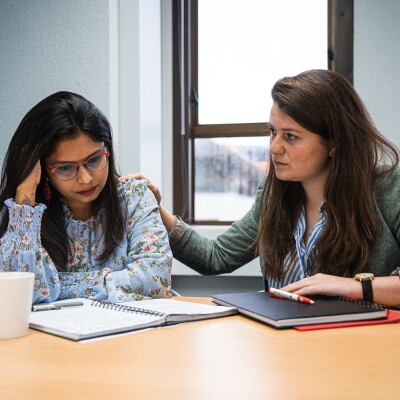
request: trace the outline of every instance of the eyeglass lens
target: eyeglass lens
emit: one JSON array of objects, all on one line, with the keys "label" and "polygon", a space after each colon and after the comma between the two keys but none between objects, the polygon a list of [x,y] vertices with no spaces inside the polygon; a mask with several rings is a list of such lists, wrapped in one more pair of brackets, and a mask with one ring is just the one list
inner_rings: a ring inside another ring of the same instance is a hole
[{"label": "eyeglass lens", "polygon": [[[62,180],[66,180],[71,179],[77,175],[78,169],[78,165],[72,164],[66,164],[58,166],[55,170],[55,173],[58,179]],[[81,163],[84,165],[90,170],[95,172],[100,170],[104,168],[107,164],[107,154],[98,154],[85,161],[87,162]]]}]

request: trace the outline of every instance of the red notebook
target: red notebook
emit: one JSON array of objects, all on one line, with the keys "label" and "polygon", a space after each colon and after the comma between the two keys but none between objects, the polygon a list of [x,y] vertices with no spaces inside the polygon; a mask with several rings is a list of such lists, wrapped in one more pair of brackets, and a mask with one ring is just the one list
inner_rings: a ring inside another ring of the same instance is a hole
[{"label": "red notebook", "polygon": [[325,329],[347,327],[369,325],[384,324],[400,322],[400,312],[391,310],[387,310],[387,319],[366,320],[360,321],[355,321],[335,323],[329,323],[309,325],[297,326],[293,328],[299,331],[305,331],[321,329]]}]

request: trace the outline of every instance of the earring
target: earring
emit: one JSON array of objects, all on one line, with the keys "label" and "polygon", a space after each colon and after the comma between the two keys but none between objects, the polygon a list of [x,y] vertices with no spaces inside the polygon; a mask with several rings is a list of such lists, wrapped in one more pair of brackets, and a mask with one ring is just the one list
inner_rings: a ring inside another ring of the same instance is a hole
[{"label": "earring", "polygon": [[51,190],[49,185],[49,181],[48,177],[45,178],[44,191],[45,197],[48,204],[50,203],[51,197]]},{"label": "earring", "polygon": [[329,153],[329,158],[331,158],[331,159],[335,157],[335,151],[334,150]]}]

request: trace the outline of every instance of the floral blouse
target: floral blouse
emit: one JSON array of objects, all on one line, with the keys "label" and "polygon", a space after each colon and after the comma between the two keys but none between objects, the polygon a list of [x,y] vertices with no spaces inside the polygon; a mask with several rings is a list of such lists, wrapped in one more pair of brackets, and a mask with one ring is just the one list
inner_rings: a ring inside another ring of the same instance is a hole
[{"label": "floral blouse", "polygon": [[118,185],[123,212],[126,217],[124,239],[105,263],[101,264],[97,259],[104,249],[104,211],[86,221],[74,220],[68,207],[64,205],[67,234],[73,243],[74,253],[68,260],[65,272],[58,272],[47,252],[42,245],[40,236],[42,216],[46,208],[44,204],[38,204],[34,207],[17,204],[11,199],[5,201],[10,215],[8,229],[0,240],[0,271],[30,271],[35,273],[33,302],[47,302],[69,298],[81,297],[118,302],[140,300],[151,297],[169,297],[171,282],[171,270],[172,256],[169,246],[167,233],[162,223],[156,201],[153,194],[147,187],[147,181],[131,179]]}]

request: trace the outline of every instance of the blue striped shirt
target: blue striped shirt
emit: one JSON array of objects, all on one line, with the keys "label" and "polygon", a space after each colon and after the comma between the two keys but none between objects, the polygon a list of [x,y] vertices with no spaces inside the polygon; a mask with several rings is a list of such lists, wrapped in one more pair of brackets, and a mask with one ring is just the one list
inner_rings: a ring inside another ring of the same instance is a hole
[{"label": "blue striped shirt", "polygon": [[281,280],[272,279],[267,277],[269,287],[280,288],[304,278],[310,276],[310,272],[316,260],[318,253],[318,242],[325,224],[326,218],[323,205],[320,208],[320,216],[317,222],[311,232],[306,245],[303,239],[306,228],[306,217],[304,207],[302,210],[298,223],[294,232],[295,245],[296,249],[296,254],[293,258],[288,254],[284,261],[284,278]]}]

